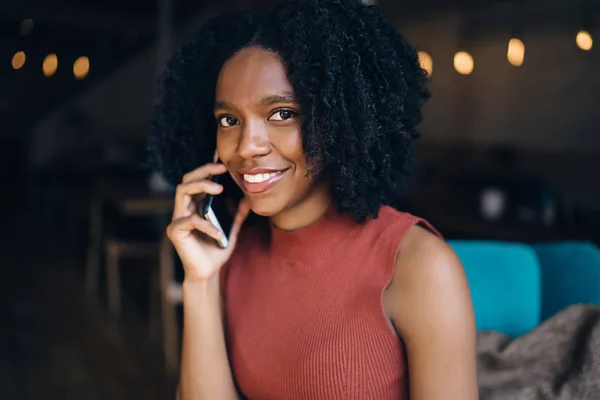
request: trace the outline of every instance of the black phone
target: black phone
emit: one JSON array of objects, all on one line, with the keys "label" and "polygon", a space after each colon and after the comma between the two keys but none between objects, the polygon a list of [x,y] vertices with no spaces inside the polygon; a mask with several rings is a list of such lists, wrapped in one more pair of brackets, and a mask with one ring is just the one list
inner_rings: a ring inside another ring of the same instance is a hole
[{"label": "black phone", "polygon": [[[220,248],[224,248],[228,247],[232,226],[233,228],[234,215],[235,209],[231,210],[227,202],[228,200],[232,201],[231,197],[227,197],[222,194],[214,196],[216,195],[207,194],[204,199],[201,210],[201,216],[210,222],[224,234],[217,242]],[[221,176],[213,176],[211,180],[220,184]],[[224,184],[224,190],[226,185]]]}]

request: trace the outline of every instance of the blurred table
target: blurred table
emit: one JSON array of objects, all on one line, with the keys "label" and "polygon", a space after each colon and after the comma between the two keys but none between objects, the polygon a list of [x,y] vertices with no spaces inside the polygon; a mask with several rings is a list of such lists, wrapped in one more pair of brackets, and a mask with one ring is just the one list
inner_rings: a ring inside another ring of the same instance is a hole
[{"label": "blurred table", "polygon": [[89,239],[86,264],[85,291],[90,298],[96,298],[98,293],[100,267],[104,237],[104,219],[103,210],[106,205],[112,205],[125,216],[169,216],[173,209],[173,194],[154,194],[144,187],[127,186],[105,182],[100,182],[91,196],[89,214]]}]

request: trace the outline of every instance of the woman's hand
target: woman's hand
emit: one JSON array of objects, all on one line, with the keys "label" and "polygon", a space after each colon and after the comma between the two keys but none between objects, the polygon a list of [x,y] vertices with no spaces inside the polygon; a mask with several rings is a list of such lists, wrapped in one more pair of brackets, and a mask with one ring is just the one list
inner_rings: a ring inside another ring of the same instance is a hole
[{"label": "woman's hand", "polygon": [[235,247],[240,229],[250,210],[247,202],[243,198],[238,206],[227,248],[222,250],[213,239],[218,239],[222,234],[212,223],[202,218],[197,211],[197,201],[203,198],[206,194],[219,195],[223,190],[222,185],[211,181],[210,176],[226,173],[228,169],[222,164],[214,164],[210,163],[186,174],[176,190],[174,210],[171,224],[167,227],[167,234],[174,246],[183,264],[186,280],[206,280],[215,276],[230,257]]}]

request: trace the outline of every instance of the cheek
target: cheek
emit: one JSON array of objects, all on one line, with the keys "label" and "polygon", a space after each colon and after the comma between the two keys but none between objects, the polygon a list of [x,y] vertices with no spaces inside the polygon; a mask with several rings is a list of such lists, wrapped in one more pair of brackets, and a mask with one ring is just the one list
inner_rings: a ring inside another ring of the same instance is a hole
[{"label": "cheek", "polygon": [[305,169],[306,163],[305,156],[302,145],[302,140],[299,127],[291,127],[284,132],[278,132],[278,134],[271,136],[273,145],[278,148],[282,156],[295,164],[298,169]]},{"label": "cheek", "polygon": [[231,159],[232,155],[235,151],[237,145],[235,139],[233,135],[229,135],[217,133],[216,144],[216,149],[218,153],[221,160],[225,162]]}]

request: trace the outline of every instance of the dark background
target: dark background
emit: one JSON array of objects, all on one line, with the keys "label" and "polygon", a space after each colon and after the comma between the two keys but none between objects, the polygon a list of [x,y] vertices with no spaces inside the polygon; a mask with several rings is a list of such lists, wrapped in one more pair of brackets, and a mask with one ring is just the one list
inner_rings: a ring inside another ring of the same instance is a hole
[{"label": "dark background", "polygon": [[[0,399],[165,398],[172,393],[175,375],[164,370],[159,335],[146,331],[155,259],[128,260],[122,272],[123,314],[120,318],[108,317],[103,289],[92,299],[83,295],[86,259],[90,245],[90,210],[100,187],[106,184],[148,191],[148,172],[141,170],[156,77],[168,55],[208,17],[224,9],[268,5],[270,1],[110,0],[87,2],[80,0],[2,0],[0,11],[0,147],[3,219],[0,290]],[[446,237],[534,242],[565,240],[585,240],[600,243],[600,96],[600,55],[596,42],[589,52],[576,47],[576,32],[585,28],[595,40],[600,36],[600,3],[592,0],[467,1],[427,0],[408,2],[381,0],[377,4],[413,44],[433,57],[432,99],[426,106],[421,139],[417,140],[418,177],[413,191],[398,206],[429,219]],[[147,232],[163,232],[164,214],[133,220],[108,203],[106,236],[115,235],[125,226],[128,239],[157,240]],[[524,65],[516,68],[507,61],[507,44],[512,36],[525,41]],[[461,75],[452,67],[455,52],[468,50],[475,60],[472,75]],[[73,62],[82,55],[90,59],[90,72],[82,81],[73,77]],[[41,64],[48,53],[56,53],[59,67],[52,77],[44,77]],[[483,203],[504,200],[495,219],[481,211]],[[26,52],[25,65],[16,71],[10,61],[17,51]]]}]

